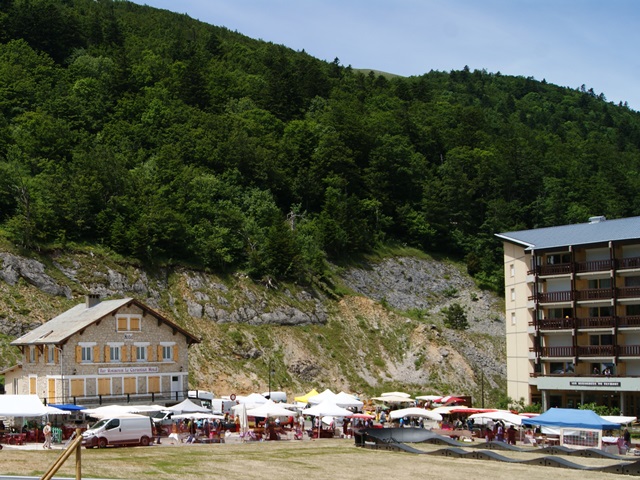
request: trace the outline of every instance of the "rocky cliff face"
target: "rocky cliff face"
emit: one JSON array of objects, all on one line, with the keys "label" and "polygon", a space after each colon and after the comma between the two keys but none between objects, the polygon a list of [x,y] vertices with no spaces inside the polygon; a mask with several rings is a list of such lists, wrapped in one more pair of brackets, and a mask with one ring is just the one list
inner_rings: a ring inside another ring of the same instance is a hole
[{"label": "rocky cliff face", "polygon": [[[477,399],[483,390],[488,401],[504,391],[505,365],[504,322],[501,300],[477,289],[456,264],[415,257],[394,257],[349,268],[335,275],[343,290],[353,292],[337,298],[324,295],[321,290],[293,285],[261,285],[241,275],[225,277],[181,268],[166,268],[150,271],[94,253],[61,253],[35,258],[25,258],[9,252],[0,252],[0,346],[3,368],[15,362],[16,352],[6,345],[13,338],[82,301],[82,295],[91,292],[106,297],[134,296],[202,337],[202,343],[191,349],[191,386],[225,394],[267,390],[267,377],[272,376],[272,386],[298,395],[312,387],[372,393],[387,388],[400,388],[414,392],[470,394]],[[454,303],[461,305],[466,313],[470,328],[464,331],[445,328],[441,310]]]}]

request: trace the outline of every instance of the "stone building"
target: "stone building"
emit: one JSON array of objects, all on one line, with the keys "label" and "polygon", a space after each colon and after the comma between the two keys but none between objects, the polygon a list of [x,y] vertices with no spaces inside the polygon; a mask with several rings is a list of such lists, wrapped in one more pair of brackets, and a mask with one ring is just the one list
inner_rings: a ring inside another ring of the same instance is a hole
[{"label": "stone building", "polygon": [[88,295],[85,302],[74,307],[10,343],[22,350],[22,363],[8,369],[4,372],[6,394],[36,394],[47,403],[73,403],[89,405],[130,402],[135,403],[177,400],[184,398],[188,389],[188,347],[200,341],[196,337],[134,298],[101,301],[97,295]]}]

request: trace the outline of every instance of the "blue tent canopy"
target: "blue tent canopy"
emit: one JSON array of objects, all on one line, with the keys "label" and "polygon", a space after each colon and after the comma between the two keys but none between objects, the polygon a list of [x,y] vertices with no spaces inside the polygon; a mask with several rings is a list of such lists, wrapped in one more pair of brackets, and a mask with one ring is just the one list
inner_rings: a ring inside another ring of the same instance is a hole
[{"label": "blue tent canopy", "polygon": [[86,407],[78,405],[72,404],[49,404],[49,405],[62,410],[71,411],[77,411],[86,409]]},{"label": "blue tent canopy", "polygon": [[585,410],[558,408],[553,408],[538,416],[521,421],[526,425],[536,425],[548,427],[565,428],[578,428],[608,430],[621,429],[620,423],[614,423],[604,419],[591,410]]}]

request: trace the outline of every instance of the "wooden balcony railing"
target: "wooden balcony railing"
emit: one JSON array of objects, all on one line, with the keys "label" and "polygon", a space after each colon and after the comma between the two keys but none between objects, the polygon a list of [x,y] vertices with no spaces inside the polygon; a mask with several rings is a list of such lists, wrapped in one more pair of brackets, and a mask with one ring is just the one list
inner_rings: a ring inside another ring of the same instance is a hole
[{"label": "wooden balcony railing", "polygon": [[613,298],[613,289],[609,288],[602,288],[600,289],[593,289],[577,290],[575,297],[577,301],[601,300],[605,299],[609,299]]},{"label": "wooden balcony railing", "polygon": [[619,270],[632,269],[640,269],[640,257],[616,259],[614,263],[611,259],[558,264],[548,265],[539,265],[528,271],[528,274],[536,274],[540,276],[567,275],[574,272],[579,273],[602,272],[612,270],[614,266]]},{"label": "wooden balcony railing", "polygon": [[627,258],[619,259],[618,262],[618,269],[622,270],[625,269],[639,269],[640,267],[640,257],[636,257],[632,258]]},{"label": "wooden balcony railing", "polygon": [[533,323],[540,329],[543,330],[554,330],[571,329],[575,328],[575,318],[545,318]]},{"label": "wooden balcony railing", "polygon": [[561,291],[559,292],[554,292],[540,293],[536,296],[529,297],[529,300],[537,300],[538,303],[556,303],[569,302],[573,300],[573,291]]},{"label": "wooden balcony railing", "polygon": [[578,273],[592,272],[607,271],[613,269],[613,264],[612,260],[608,259],[609,260],[601,260],[581,262],[576,263],[575,270]]},{"label": "wooden balcony railing", "polygon": [[569,346],[561,346],[559,347],[542,347],[540,350],[542,357],[575,357],[576,348]]},{"label": "wooden balcony railing", "polygon": [[613,345],[600,345],[598,346],[577,346],[577,352],[578,356],[606,357],[610,357],[615,355],[615,349]]},{"label": "wooden balcony railing", "polygon": [[620,345],[622,346],[618,346],[618,355],[621,356],[640,356],[640,345]]},{"label": "wooden balcony railing", "polygon": [[609,328],[615,326],[615,317],[611,316],[604,316],[602,317],[592,317],[578,318],[576,322],[577,328],[589,329],[590,328]]},{"label": "wooden balcony railing", "polygon": [[621,287],[617,289],[617,294],[618,298],[640,298],[640,287],[635,286],[633,287]]},{"label": "wooden balcony railing", "polygon": [[636,315],[632,316],[622,316],[618,317],[618,327],[640,327],[640,315]]}]

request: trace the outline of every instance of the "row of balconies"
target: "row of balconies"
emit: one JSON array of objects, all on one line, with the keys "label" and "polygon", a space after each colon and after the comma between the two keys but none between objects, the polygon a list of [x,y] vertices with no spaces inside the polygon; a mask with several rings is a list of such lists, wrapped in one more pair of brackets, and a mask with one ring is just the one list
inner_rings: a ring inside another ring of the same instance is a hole
[{"label": "row of balconies", "polygon": [[640,269],[640,257],[629,258],[601,260],[580,262],[567,263],[548,265],[540,265],[529,271],[529,275],[547,276],[564,275],[575,273],[587,273],[609,271],[614,269],[619,270]]},{"label": "row of balconies", "polygon": [[530,325],[535,327],[540,330],[563,330],[584,329],[621,328],[640,328],[640,315],[632,315],[630,316],[611,316],[595,317],[573,318],[561,318],[541,319],[530,322]]},{"label": "row of balconies", "polygon": [[572,290],[564,291],[539,293],[528,297],[528,300],[535,301],[540,304],[551,303],[566,303],[576,301],[588,301],[609,300],[614,298],[627,299],[640,298],[640,287],[636,286],[632,287],[605,288],[595,289]]},{"label": "row of balconies", "polygon": [[596,346],[565,346],[541,347],[537,350],[533,347],[529,349],[532,353],[538,353],[541,358],[572,358],[583,357],[598,358],[605,357],[609,358],[614,357],[640,357],[640,345],[600,345]]}]

